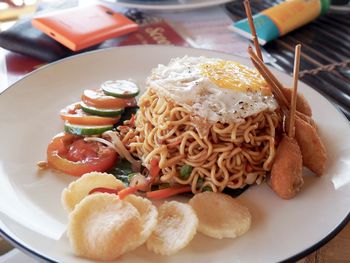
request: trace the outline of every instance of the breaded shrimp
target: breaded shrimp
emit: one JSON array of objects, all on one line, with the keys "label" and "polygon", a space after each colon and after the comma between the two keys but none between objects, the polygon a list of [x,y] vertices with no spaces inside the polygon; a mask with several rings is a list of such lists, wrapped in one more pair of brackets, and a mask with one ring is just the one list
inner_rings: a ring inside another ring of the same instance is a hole
[{"label": "breaded shrimp", "polygon": [[313,118],[305,114],[300,112],[296,112],[296,115],[301,118],[301,119],[305,121],[317,130],[317,126],[316,122],[312,119]]},{"label": "breaded shrimp", "polygon": [[[312,126],[317,131],[318,128],[316,123],[311,117],[304,114],[300,112],[296,112],[297,117],[298,117],[304,121],[305,122]],[[285,125],[285,129],[288,130],[289,128],[289,116],[287,116]]]},{"label": "breaded shrimp", "polygon": [[[312,116],[312,111],[310,106],[308,102],[305,97],[301,93],[297,93],[296,110],[308,116]],[[284,95],[288,102],[291,102],[292,93],[292,89],[285,87],[283,87],[282,91]]]},{"label": "breaded shrimp", "polygon": [[277,195],[284,199],[292,199],[301,188],[303,184],[302,171],[302,157],[300,149],[298,144],[296,140],[284,134],[282,139],[279,145],[277,150],[275,159],[272,167],[271,174],[271,186]]},{"label": "breaded shrimp", "polygon": [[325,169],[327,157],[326,150],[324,145],[315,128],[300,118],[297,117],[295,120],[295,136],[298,143],[300,147],[303,161],[303,165],[310,169],[312,171],[318,176],[322,175]]},{"label": "breaded shrimp", "polygon": [[[297,93],[298,79],[300,60],[300,52],[301,46],[300,44],[295,47],[295,56],[293,78],[293,90],[286,95],[288,101],[289,99],[290,105],[289,113],[286,114],[289,119],[287,123],[288,126],[286,130],[288,134],[283,134],[282,139],[277,149],[275,160],[271,172],[271,187],[279,196],[285,199],[289,199],[293,198],[303,185],[302,168],[303,163],[300,146],[295,138],[295,133],[298,128],[295,125],[299,97],[306,102],[304,98]],[[305,108],[304,106],[300,110],[304,112]],[[285,108],[284,111],[289,112]],[[309,113],[311,114],[311,109]],[[306,115],[306,117],[311,118]]]}]

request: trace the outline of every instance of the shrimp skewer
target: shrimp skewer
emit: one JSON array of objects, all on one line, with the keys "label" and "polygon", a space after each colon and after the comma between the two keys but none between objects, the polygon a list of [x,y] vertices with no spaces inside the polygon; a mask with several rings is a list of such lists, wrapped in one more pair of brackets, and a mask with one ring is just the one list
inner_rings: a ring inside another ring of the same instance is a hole
[{"label": "shrimp skewer", "polygon": [[[316,126],[314,122],[311,117],[298,111],[296,111],[295,121],[296,131],[295,137],[301,150],[302,157],[303,161],[303,165],[305,166],[315,173],[316,175],[321,176],[324,172],[327,158],[326,149],[322,141],[317,132]],[[253,51],[251,47],[248,47],[248,52],[250,55],[254,65],[261,74],[272,89],[272,91],[285,116],[288,116],[289,104],[282,91],[283,85],[275,78],[271,72],[265,65],[257,56]]]},{"label": "shrimp skewer", "polygon": [[296,132],[295,133],[295,137],[300,147],[303,159],[303,164],[318,176],[320,176],[323,174],[326,167],[327,156],[326,149],[324,145],[315,128],[311,125],[300,118],[296,118],[295,125]]},{"label": "shrimp skewer", "polygon": [[[297,94],[297,99],[296,110],[304,115],[311,117],[312,115],[312,110],[308,102],[304,96],[300,93]],[[292,89],[286,88],[288,87],[283,87],[282,90],[283,95],[285,96],[287,100],[291,102],[292,93]]]},{"label": "shrimp skewer", "polygon": [[289,120],[288,135],[284,134],[277,150],[276,157],[271,170],[271,186],[277,195],[285,199],[289,199],[293,198],[303,185],[302,170],[302,158],[301,151],[297,142],[294,137],[295,133],[295,114],[297,102],[297,89],[300,55],[300,51],[301,45],[296,46],[293,80],[293,88],[291,96],[291,103]]},{"label": "shrimp skewer", "polygon": [[244,0],[244,4],[245,10],[247,17],[251,33],[252,37],[252,40],[254,44],[256,52],[261,61],[263,61],[262,53],[260,47],[256,31],[250,5],[250,1],[248,0]]}]

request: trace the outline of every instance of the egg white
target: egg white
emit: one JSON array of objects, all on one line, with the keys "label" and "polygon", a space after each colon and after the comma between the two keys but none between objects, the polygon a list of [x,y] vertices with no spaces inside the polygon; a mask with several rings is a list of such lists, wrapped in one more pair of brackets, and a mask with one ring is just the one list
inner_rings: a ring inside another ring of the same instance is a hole
[{"label": "egg white", "polygon": [[273,96],[264,96],[260,90],[254,91],[244,91],[220,87],[202,72],[202,65],[213,63],[217,63],[222,60],[214,58],[198,57],[194,57],[184,56],[186,57],[172,59],[168,65],[159,65],[153,70],[151,75],[147,80],[147,87],[153,89],[158,95],[167,97],[184,107],[193,113],[205,119],[211,123],[220,122],[225,123],[240,122],[245,118],[265,110],[275,111],[277,107],[277,103]]}]

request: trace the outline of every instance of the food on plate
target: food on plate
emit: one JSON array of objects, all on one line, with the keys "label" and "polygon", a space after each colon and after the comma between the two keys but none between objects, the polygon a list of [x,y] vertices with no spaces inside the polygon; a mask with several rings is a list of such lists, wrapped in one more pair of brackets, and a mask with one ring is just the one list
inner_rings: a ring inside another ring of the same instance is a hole
[{"label": "food on plate", "polygon": [[152,204],[152,202],[145,198],[138,196],[132,195],[128,195],[124,200],[127,202],[131,203],[138,211],[140,215],[141,219],[142,228],[141,235],[137,242],[134,245],[135,248],[145,243],[157,226],[158,220],[157,221],[158,215],[158,211],[156,207]]},{"label": "food on plate", "polygon": [[[303,99],[297,92],[300,58],[301,45],[297,45],[295,51],[295,59],[293,77],[293,87],[289,93],[290,95],[286,100],[288,101],[286,105],[282,105],[281,108],[288,119],[286,121],[287,123],[285,131],[282,136],[282,139],[278,146],[276,155],[271,172],[271,188],[281,197],[285,199],[292,199],[301,188],[304,182],[302,175],[302,163],[303,163],[301,151],[297,141],[295,138],[295,121],[299,97]],[[283,90],[281,97],[286,93]],[[305,110],[305,106],[304,108],[301,110]]]},{"label": "food on plate", "polygon": [[149,238],[146,243],[148,249],[157,254],[164,255],[171,255],[179,251],[188,245],[195,235],[197,231],[198,219],[196,214],[190,205],[174,201],[164,203],[159,207],[158,222],[157,226]]},{"label": "food on plate", "polygon": [[317,132],[316,128],[300,118],[296,118],[295,125],[295,133],[296,139],[300,147],[303,159],[303,164],[312,171],[318,176],[321,176],[324,172],[326,167],[327,155],[326,149],[320,137]]},{"label": "food on plate", "polygon": [[[301,93],[297,93],[296,108],[299,112],[304,114],[307,116],[311,117],[312,115],[312,111],[311,107],[306,99]],[[281,89],[288,102],[291,102],[292,90],[292,89],[284,87]]]},{"label": "food on plate", "polygon": [[[85,106],[85,104],[81,102],[77,102],[68,106],[60,111],[60,117],[64,120],[71,124],[82,125],[112,125],[117,123],[120,117],[121,111],[120,108],[118,112],[114,111],[114,114],[107,117],[108,115],[103,116],[99,115],[94,115],[90,114],[92,110],[86,110],[92,108]],[[104,109],[104,112],[112,111],[109,109]]]},{"label": "food on plate", "polygon": [[[131,94],[135,96],[128,98],[120,98],[113,96],[107,95],[103,89],[101,88],[100,88],[95,90],[88,89],[84,90],[84,91],[81,97],[82,102],[89,106],[101,109],[110,109],[123,108],[133,106],[135,105],[135,101],[134,97],[138,94],[137,93]],[[132,86],[132,90],[134,90],[133,88]],[[104,85],[103,83],[102,86]]]},{"label": "food on plate", "polygon": [[[135,106],[135,96],[139,94],[139,89],[134,83],[124,80],[106,81],[96,90],[85,90],[82,95],[82,101],[69,106],[60,113],[66,121],[65,126],[66,134],[57,137],[64,139],[54,139],[48,150],[48,162],[49,166],[70,174],[79,176],[90,171],[109,171],[116,162],[117,155],[131,163],[133,172],[138,173],[136,185],[130,181],[130,187],[117,193],[121,199],[130,194],[145,190],[148,198],[163,198],[190,191],[195,194],[206,191],[221,192],[227,189],[243,189],[246,185],[260,184],[269,176],[274,163],[278,146],[288,126],[291,95],[291,91],[282,86],[261,61],[253,61],[254,69],[235,62],[214,58],[184,56],[184,57],[172,59],[168,65],[157,65],[147,79],[146,90],[141,96],[138,103],[139,110],[121,125],[113,125],[110,119],[119,118],[125,107]],[[303,96],[299,94],[295,113],[296,139],[300,147],[304,165],[320,176],[324,172],[326,160],[326,151],[311,117],[312,112],[310,106]],[[93,155],[94,162],[89,162],[91,155],[86,158],[85,148],[89,148],[88,153]],[[104,160],[102,165],[94,166],[96,160]],[[72,164],[79,168],[70,169]]]},{"label": "food on plate", "polygon": [[[197,231],[213,238],[235,238],[247,232],[251,225],[251,215],[248,209],[232,197],[222,193],[226,188],[241,189],[248,185],[262,183],[267,177],[271,177],[271,187],[281,197],[287,199],[294,197],[303,184],[302,165],[307,166],[318,175],[323,174],[326,154],[323,144],[317,133],[310,106],[303,96],[284,88],[266,67],[250,53],[253,58],[254,69],[232,61],[202,57],[186,57],[172,59],[168,65],[158,65],[148,78],[146,90],[140,97],[136,114],[126,119],[122,125],[116,125],[109,120],[123,117],[125,107],[134,106],[135,96],[139,94],[139,88],[131,82],[119,80],[105,82],[98,90],[84,90],[81,102],[68,106],[61,114],[66,122],[65,127],[66,133],[58,135],[49,146],[48,156],[55,156],[69,164],[80,165],[76,172],[53,164],[48,157],[49,166],[74,175],[82,175],[86,169],[81,168],[96,158],[112,156],[106,149],[113,153],[114,175],[93,172],[84,175],[65,189],[62,194],[62,202],[68,211],[72,211],[69,216],[68,236],[76,254],[90,259],[103,260],[114,259],[145,244],[149,251],[162,255],[171,255],[181,250],[190,243]],[[167,200],[157,209],[151,200],[168,198],[174,195],[191,192],[195,194],[188,204]],[[98,168],[100,172],[110,170],[113,166],[110,161]],[[91,116],[102,118],[92,124]],[[133,231],[129,238],[124,231]],[[311,166],[317,162],[321,162],[320,167]],[[314,142],[310,148],[304,149],[310,142]],[[112,249],[121,243],[116,250]]]},{"label": "food on plate", "polygon": [[60,133],[55,136],[49,144],[47,150],[47,161],[48,167],[50,167],[65,173],[75,176],[80,176],[91,171],[103,172],[108,170],[113,167],[117,159],[117,153],[109,147],[96,141],[85,141],[84,137],[66,133]]},{"label": "food on plate", "polygon": [[[280,156],[276,157],[273,165],[271,178],[274,182],[271,185],[273,190],[281,197],[287,199],[294,197],[297,191],[299,191],[303,183],[301,170],[303,165],[307,167],[317,175],[321,176],[326,168],[327,155],[325,147],[321,139],[318,134],[316,125],[311,117],[299,111],[297,107],[297,102],[298,98],[296,89],[298,80],[298,73],[294,72],[293,92],[291,92],[291,101],[294,102],[290,104],[283,92],[284,87],[271,72],[257,55],[253,51],[249,46],[248,52],[253,63],[262,76],[270,86],[284,116],[287,120],[282,131],[289,136],[282,135],[284,141],[279,146],[280,150],[277,151]],[[296,59],[298,51],[300,54],[300,45],[296,45]],[[300,63],[296,60],[296,64]]]},{"label": "food on plate", "polygon": [[281,197],[285,199],[292,199],[301,188],[303,184],[302,171],[302,163],[301,152],[297,142],[294,138],[291,138],[286,135],[284,135],[278,147],[274,163],[272,168],[271,175],[271,186],[274,191]]},{"label": "food on plate", "polygon": [[91,172],[85,174],[77,180],[69,184],[63,191],[61,197],[62,203],[65,209],[70,213],[78,203],[84,198],[90,194],[92,190],[96,190],[103,191],[104,188],[113,189],[118,189],[120,190],[126,187],[124,184],[114,176],[110,174],[98,172]]},{"label": "food on plate", "polygon": [[87,196],[75,206],[74,210],[70,213],[67,234],[71,245],[76,255],[95,260],[114,260],[133,247],[138,241],[141,235],[142,229],[142,225],[140,215],[136,208],[128,202],[120,200],[116,195],[105,193],[98,193]]},{"label": "food on plate", "polygon": [[[65,133],[61,133],[55,136],[50,143],[47,150],[47,163],[42,161],[38,163],[38,167],[43,169],[50,167],[65,173],[76,176],[80,176],[85,173],[93,171],[105,172],[113,167],[117,159],[117,154],[110,144],[106,146],[97,139],[93,141],[86,141],[86,136],[99,136],[103,133],[113,129],[120,119],[123,112],[126,107],[132,107],[136,106],[136,101],[134,97],[138,94],[139,90],[136,84],[130,81],[122,80],[116,81],[107,81],[101,85],[103,87],[96,90],[84,90],[82,97],[82,101],[71,104],[67,106],[60,111],[60,117],[65,121],[64,126]],[[121,88],[119,84],[112,86],[116,83],[123,83]],[[108,96],[104,91],[108,92]]]},{"label": "food on plate", "polygon": [[198,218],[198,232],[214,238],[222,239],[223,238],[234,238],[242,235],[250,229],[251,223],[251,215],[247,207],[244,206],[235,199],[228,195],[222,193],[206,192],[199,193],[190,199],[189,203],[197,214]]},{"label": "food on plate", "polygon": [[138,87],[134,82],[126,80],[111,80],[104,82],[101,87],[105,94],[119,98],[132,98],[136,97],[139,93],[140,91]]},{"label": "food on plate", "polygon": [[139,159],[146,168],[151,169],[153,160],[157,160],[160,171],[159,181],[163,183],[186,185],[190,185],[193,194],[207,190],[220,192],[227,188],[235,189],[256,183],[260,184],[271,169],[278,141],[282,120],[278,105],[265,81],[256,70],[235,62],[212,58],[186,56],[181,58],[172,59],[168,65],[160,65],[153,70],[147,81],[147,89],[138,101],[139,109],[135,116],[134,125],[126,125],[119,128],[119,137],[127,149],[135,159]]}]

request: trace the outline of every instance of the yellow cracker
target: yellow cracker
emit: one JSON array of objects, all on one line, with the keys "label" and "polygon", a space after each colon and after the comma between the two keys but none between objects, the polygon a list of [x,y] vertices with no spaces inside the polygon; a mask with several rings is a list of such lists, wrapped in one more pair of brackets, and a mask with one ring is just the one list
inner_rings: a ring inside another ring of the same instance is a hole
[{"label": "yellow cracker", "polygon": [[251,215],[248,209],[242,205],[235,199],[228,195],[222,193],[208,192],[204,192],[195,195],[189,202],[195,211],[199,219],[198,232],[199,232],[211,237],[220,239],[225,237],[230,238],[234,238],[243,234],[249,230],[251,223]]},{"label": "yellow cracker", "polygon": [[198,218],[190,205],[174,201],[166,202],[159,207],[158,222],[157,227],[147,241],[147,248],[157,254],[166,255],[171,255],[186,247],[193,238],[196,233],[198,222]]},{"label": "yellow cracker", "polygon": [[74,209],[75,205],[79,203],[82,199],[88,195],[91,190],[98,187],[113,188],[124,188],[124,184],[120,180],[116,179],[113,175],[106,173],[92,172],[85,174],[75,181],[69,184],[69,186],[63,190],[61,197],[62,204],[67,211],[70,212]]},{"label": "yellow cracker", "polygon": [[136,208],[129,203],[121,200],[115,195],[103,193],[96,193],[85,198],[76,206],[69,216],[69,222],[67,232],[72,248],[77,255],[91,259],[98,260],[113,260],[117,258],[134,246],[136,242],[140,239],[142,228],[140,216]]}]

